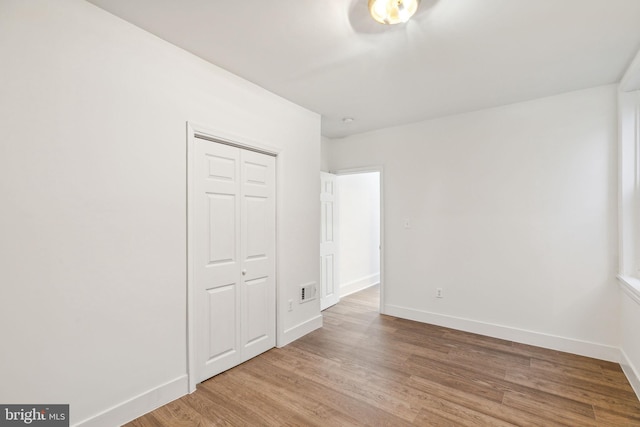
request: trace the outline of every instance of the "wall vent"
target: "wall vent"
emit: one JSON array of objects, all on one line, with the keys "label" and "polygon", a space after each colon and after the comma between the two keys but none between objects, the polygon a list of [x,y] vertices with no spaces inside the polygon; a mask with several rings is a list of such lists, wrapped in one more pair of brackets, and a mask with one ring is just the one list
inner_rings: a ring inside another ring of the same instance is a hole
[{"label": "wall vent", "polygon": [[316,294],[317,292],[315,283],[309,283],[311,284],[302,285],[300,289],[300,301],[301,303],[306,302],[312,300],[316,298]]}]

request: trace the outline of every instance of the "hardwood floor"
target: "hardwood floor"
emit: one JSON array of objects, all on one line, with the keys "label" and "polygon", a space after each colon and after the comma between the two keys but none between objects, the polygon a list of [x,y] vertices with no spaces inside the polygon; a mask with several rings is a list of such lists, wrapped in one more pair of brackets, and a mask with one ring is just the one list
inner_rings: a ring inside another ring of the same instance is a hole
[{"label": "hardwood floor", "polygon": [[197,391],[130,422],[129,427],[185,426],[406,426],[640,426],[640,404],[621,369],[617,364],[419,323],[378,314],[377,288],[371,288],[346,298],[324,313],[324,327],[281,349],[274,349],[199,385]]}]

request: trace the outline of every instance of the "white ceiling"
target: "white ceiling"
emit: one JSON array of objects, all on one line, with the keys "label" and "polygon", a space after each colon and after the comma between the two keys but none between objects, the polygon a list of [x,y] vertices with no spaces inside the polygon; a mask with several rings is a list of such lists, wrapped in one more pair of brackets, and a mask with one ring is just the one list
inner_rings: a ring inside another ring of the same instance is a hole
[{"label": "white ceiling", "polygon": [[[367,0],[88,0],[94,4],[200,57],[298,104],[322,115],[322,134],[331,138],[462,112],[511,103],[619,81],[640,46],[640,0],[423,0],[413,20],[404,25],[389,27],[376,23],[368,16]],[[343,124],[343,117],[354,117],[353,123]]]}]

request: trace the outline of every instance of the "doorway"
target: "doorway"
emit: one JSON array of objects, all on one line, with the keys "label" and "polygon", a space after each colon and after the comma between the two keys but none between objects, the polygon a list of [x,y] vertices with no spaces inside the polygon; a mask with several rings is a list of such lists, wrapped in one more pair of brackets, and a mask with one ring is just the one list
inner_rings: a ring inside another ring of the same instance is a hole
[{"label": "doorway", "polygon": [[[328,286],[328,294],[333,290],[336,297],[327,299],[330,303],[321,304],[323,309],[338,302],[339,298],[368,289],[368,295],[379,295],[377,303],[378,311],[383,313],[383,279],[382,184],[382,168],[363,168],[337,171],[334,175],[323,173],[323,183],[332,178],[335,183],[335,194],[333,198],[333,237],[335,248],[335,272],[331,280],[331,269],[325,268],[330,264],[323,258],[322,271],[330,280],[326,280],[322,276],[322,286]],[[326,237],[326,220],[332,216],[327,214],[327,196],[323,194],[323,236]],[[323,257],[327,249],[322,249]]]}]

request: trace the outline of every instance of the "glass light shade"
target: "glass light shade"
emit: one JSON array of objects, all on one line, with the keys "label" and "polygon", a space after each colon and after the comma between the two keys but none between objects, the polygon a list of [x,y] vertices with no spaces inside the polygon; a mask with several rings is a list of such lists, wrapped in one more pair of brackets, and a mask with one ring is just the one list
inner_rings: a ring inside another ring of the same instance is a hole
[{"label": "glass light shade", "polygon": [[368,5],[371,15],[377,22],[384,24],[395,24],[407,22],[415,13],[418,7],[419,0],[369,0]]}]

